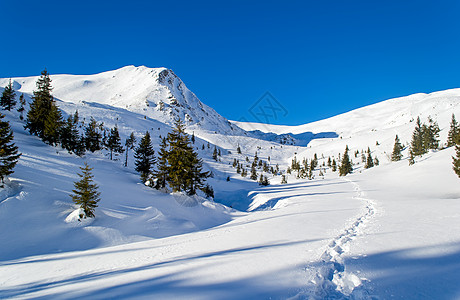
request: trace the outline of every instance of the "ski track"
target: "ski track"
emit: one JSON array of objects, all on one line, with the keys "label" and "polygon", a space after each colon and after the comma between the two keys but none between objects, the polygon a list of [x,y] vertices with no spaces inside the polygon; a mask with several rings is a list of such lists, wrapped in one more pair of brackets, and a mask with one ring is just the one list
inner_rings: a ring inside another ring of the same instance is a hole
[{"label": "ski track", "polygon": [[362,234],[362,230],[374,215],[376,210],[374,201],[365,197],[359,185],[355,182],[348,179],[343,179],[353,185],[357,195],[352,198],[364,201],[366,203],[364,213],[361,215],[347,228],[331,242],[321,256],[321,265],[315,276],[316,278],[312,280],[316,287],[312,296],[307,298],[314,299],[374,299],[365,288],[364,284],[367,280],[347,271],[344,261],[344,257],[349,250],[349,244],[358,236]]}]

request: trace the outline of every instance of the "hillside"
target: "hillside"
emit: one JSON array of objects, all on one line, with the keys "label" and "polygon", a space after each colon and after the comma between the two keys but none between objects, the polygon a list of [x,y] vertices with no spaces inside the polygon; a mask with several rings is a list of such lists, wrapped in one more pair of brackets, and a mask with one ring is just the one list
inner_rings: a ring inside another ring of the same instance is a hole
[{"label": "hillside", "polygon": [[[215,175],[207,181],[215,188],[215,200],[164,193],[144,186],[135,170],[131,150],[128,167],[123,167],[123,156],[110,161],[105,150],[78,157],[59,147],[48,146],[25,131],[16,111],[4,112],[12,127],[22,156],[6,187],[0,191],[0,243],[6,246],[0,247],[0,298],[106,299],[110,298],[215,299],[354,299],[421,298],[452,299],[460,297],[458,268],[460,261],[460,234],[457,229],[460,209],[460,180],[450,168],[454,148],[432,151],[417,159],[415,165],[409,166],[405,148],[403,160],[395,163],[388,160],[397,133],[406,145],[410,140],[416,118],[420,116],[424,123],[430,115],[440,124],[440,142],[445,142],[452,113],[460,117],[460,89],[415,95],[389,100],[324,120],[299,126],[283,126],[236,122],[240,129],[198,100],[170,70],[131,66],[95,75],[52,75],[52,83],[59,108],[69,115],[78,110],[83,121],[92,116],[109,128],[118,124],[123,141],[131,131],[139,137],[147,130],[151,131],[156,151],[161,137],[167,134],[174,116],[187,118],[187,131],[198,136],[194,147],[204,161],[204,167]],[[342,178],[327,167],[322,167],[323,177],[316,168],[313,180],[296,178],[294,173],[287,176],[288,184],[281,184],[280,176],[269,175],[270,186],[263,187],[246,177],[241,177],[231,165],[235,158],[249,166],[256,151],[261,159],[285,172],[293,157],[311,159],[316,152],[321,164],[343,152],[346,144],[352,151],[370,148],[381,162],[379,166],[365,171],[359,157],[354,158],[354,173]],[[86,161],[93,167],[96,183],[100,186],[101,198],[95,219],[80,222],[72,218],[75,207],[69,196],[80,167]],[[15,89],[25,93],[29,102],[37,77],[13,78]],[[218,161],[211,159],[214,145],[223,152]],[[294,146],[279,143],[291,136]],[[9,79],[0,79],[0,86],[5,86]],[[235,152],[239,144],[242,154]],[[162,101],[165,109],[158,109]]]}]

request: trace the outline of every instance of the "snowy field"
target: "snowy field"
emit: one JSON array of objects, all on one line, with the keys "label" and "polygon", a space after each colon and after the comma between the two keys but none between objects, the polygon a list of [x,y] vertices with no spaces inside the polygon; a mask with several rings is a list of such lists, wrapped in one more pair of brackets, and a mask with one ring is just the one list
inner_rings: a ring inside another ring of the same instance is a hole
[{"label": "snowy field", "polygon": [[[111,162],[103,151],[79,158],[58,147],[50,147],[25,132],[16,112],[6,113],[15,133],[15,141],[22,155],[9,183],[0,192],[0,298],[100,299],[371,299],[460,299],[460,180],[452,170],[453,148],[431,152],[416,160],[415,166],[408,165],[406,148],[401,162],[389,162],[396,133],[407,146],[417,115],[425,122],[429,114],[436,119],[441,128],[440,139],[445,142],[452,112],[460,117],[460,90],[453,90],[390,100],[326,120],[295,127],[237,123],[241,130],[204,105],[174,76],[172,82],[180,82],[167,90],[160,87],[143,92],[141,86],[125,106],[119,96],[99,93],[100,103],[78,101],[79,96],[90,97],[91,90],[79,95],[74,89],[117,85],[103,81],[134,76],[145,87],[150,87],[150,81],[141,76],[157,76],[162,70],[127,67],[108,74],[75,77],[64,75],[55,81],[59,107],[68,114],[78,109],[82,117],[94,116],[109,126],[118,123],[123,140],[132,130],[138,136],[147,130],[152,131],[157,150],[160,133],[163,137],[170,129],[170,116],[154,109],[162,95],[174,96],[193,119],[189,125],[197,137],[197,146],[207,168],[215,174],[209,181],[215,190],[215,200],[159,192],[143,185],[133,168],[132,152],[127,169],[123,165],[123,156]],[[285,170],[293,157],[311,159],[316,152],[321,165],[329,157],[343,153],[346,144],[352,152],[369,148],[380,161],[380,166],[365,170],[359,158],[350,155],[356,165],[353,174],[341,178],[325,166],[325,177],[315,171],[315,180],[296,179],[294,174],[287,176],[288,184],[280,184],[280,177],[270,177],[271,186],[262,187],[247,178],[242,178],[230,165],[234,158],[244,161],[246,156],[252,159],[254,153]],[[100,187],[101,197],[95,220],[79,222],[71,217],[75,209],[70,197],[77,172],[86,160],[93,168],[96,182]],[[308,141],[307,145],[281,145],[271,140],[262,140],[242,129],[291,134],[334,132],[337,136]],[[35,79],[20,78],[17,87],[29,98]],[[220,163],[210,159],[214,144],[223,152]],[[214,117],[200,127],[201,110],[199,106]],[[243,153],[238,155],[234,149],[239,143]],[[117,90],[117,94],[124,95],[127,91]],[[220,123],[214,131],[213,122]]]}]

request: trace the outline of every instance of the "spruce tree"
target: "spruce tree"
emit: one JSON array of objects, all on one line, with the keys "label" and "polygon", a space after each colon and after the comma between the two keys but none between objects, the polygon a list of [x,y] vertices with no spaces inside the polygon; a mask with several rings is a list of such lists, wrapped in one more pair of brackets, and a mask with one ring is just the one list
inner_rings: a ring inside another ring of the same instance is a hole
[{"label": "spruce tree", "polygon": [[4,107],[2,108],[9,111],[16,105],[16,102],[15,97],[16,97],[15,92],[12,85],[11,78],[9,81],[9,84],[5,87],[1,97],[0,100],[0,106]]},{"label": "spruce tree", "polygon": [[18,109],[17,110],[20,114],[20,120],[23,120],[24,119],[24,115],[23,115],[24,113],[26,102],[24,98],[24,94],[21,94],[19,98],[19,101],[20,105]]},{"label": "spruce tree", "polygon": [[30,106],[30,109],[27,114],[25,129],[29,130],[30,134],[38,136],[44,141],[53,145],[55,145],[59,139],[59,134],[62,124],[62,117],[60,112],[56,106],[54,99],[51,93],[52,89],[51,84],[51,80],[46,69],[41,74],[40,78],[36,81],[37,90],[34,92],[33,101]]},{"label": "spruce tree", "polygon": [[135,161],[135,170],[140,173],[141,179],[144,183],[148,179],[151,169],[155,162],[154,152],[149,132],[147,131],[143,138],[140,141],[138,146],[135,150],[134,156],[136,160]]},{"label": "spruce tree", "polygon": [[391,158],[392,161],[398,161],[402,159],[402,150],[403,148],[400,142],[398,135],[396,135],[395,140],[395,142]]},{"label": "spruce tree", "polygon": [[203,171],[202,161],[190,145],[190,139],[188,135],[185,131],[185,126],[180,119],[176,119],[172,132],[168,133],[167,142],[169,143],[168,160],[168,169],[169,175],[168,182],[173,191],[176,192],[184,191],[191,195],[195,194],[198,189],[205,189],[204,182],[206,178],[210,177],[210,173]]},{"label": "spruce tree", "polygon": [[85,161],[84,167],[80,167],[81,173],[76,174],[81,178],[79,182],[74,182],[74,190],[72,190],[73,194],[71,197],[74,203],[81,206],[79,207],[84,210],[85,215],[79,217],[85,217],[91,218],[95,217],[95,208],[99,205],[97,205],[100,200],[100,192],[98,192],[98,185],[92,182],[94,177],[91,172],[92,170]]},{"label": "spruce tree", "polygon": [[13,173],[13,170],[21,154],[18,152],[18,148],[13,142],[13,132],[8,122],[7,121],[3,121],[4,115],[0,113],[0,178],[3,185],[5,177]]},{"label": "spruce tree", "polygon": [[251,168],[251,172],[250,179],[255,180],[257,180],[257,174],[256,169],[254,165],[254,163]]},{"label": "spruce tree", "polygon": [[212,156],[212,157],[216,162],[218,160],[217,155],[218,157],[218,154],[216,146],[215,146]]},{"label": "spruce tree", "polygon": [[453,169],[456,174],[460,177],[460,144],[456,144],[455,146],[456,156],[451,158],[453,159]]},{"label": "spruce tree", "polygon": [[[413,162],[413,158],[417,156],[420,156],[426,153],[426,152],[423,141],[423,130],[424,132],[420,119],[420,117],[418,117],[416,122],[416,126],[412,135],[412,138],[410,148],[410,156],[411,157]],[[411,159],[410,160],[411,163]]]},{"label": "spruce tree", "polygon": [[100,128],[96,121],[92,116],[90,120],[90,121],[86,127],[85,128],[85,142],[86,150],[93,152],[100,150],[101,150],[102,146],[102,135],[99,130]]},{"label": "spruce tree", "polygon": [[339,175],[341,176],[345,176],[350,173],[352,172],[352,166],[351,162],[349,158],[348,152],[349,150],[348,146],[346,146],[345,152],[343,155],[342,161],[340,166],[339,169]]},{"label": "spruce tree", "polygon": [[167,187],[166,186],[166,184],[168,180],[169,169],[168,160],[168,146],[166,138],[162,138],[159,151],[158,154],[157,165],[155,171],[153,171],[153,177],[156,181],[156,186],[154,186],[158,189]]},{"label": "spruce tree", "polygon": [[281,184],[287,184],[286,175],[283,174],[281,180]]},{"label": "spruce tree", "polygon": [[79,147],[80,140],[80,136],[77,128],[78,120],[78,115],[77,113],[73,116],[68,116],[66,123],[64,125],[61,130],[60,137],[61,146],[65,149],[70,153],[74,152],[75,153],[80,152],[76,149]]},{"label": "spruce tree", "polygon": [[424,152],[426,153],[430,149],[434,150],[438,149],[439,145],[439,139],[438,141],[440,129],[438,125],[436,121],[435,121],[430,117],[428,117],[428,125],[423,124],[422,129],[422,136]]},{"label": "spruce tree", "polygon": [[450,125],[450,129],[448,133],[447,143],[447,147],[450,147],[460,143],[460,128],[458,123],[455,118],[455,116],[453,113]]},{"label": "spruce tree", "polygon": [[333,172],[336,172],[337,170],[337,164],[335,159],[332,160],[331,168]]},{"label": "spruce tree", "polygon": [[116,125],[113,129],[112,127],[107,143],[107,148],[109,149],[110,153],[110,160],[114,159],[113,158],[113,152],[117,153],[122,154],[124,151],[123,147],[121,143],[121,139],[118,130],[117,126]]},{"label": "spruce tree", "polygon": [[239,145],[238,143],[237,149],[237,153],[239,154],[243,153],[241,151],[241,149]]},{"label": "spruce tree", "polygon": [[134,149],[134,147],[136,140],[133,132],[132,131],[130,135],[127,139],[126,137],[125,143],[126,151],[125,162],[124,166],[127,167],[128,165],[128,151]]},{"label": "spruce tree", "polygon": [[371,155],[371,152],[369,147],[368,150],[368,154],[365,166],[366,169],[374,167],[374,161]]}]

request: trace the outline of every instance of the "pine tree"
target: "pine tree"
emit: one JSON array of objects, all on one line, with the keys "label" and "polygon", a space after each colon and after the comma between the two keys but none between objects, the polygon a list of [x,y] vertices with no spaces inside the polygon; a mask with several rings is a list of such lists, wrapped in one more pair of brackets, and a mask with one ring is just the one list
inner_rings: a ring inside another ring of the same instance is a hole
[{"label": "pine tree", "polygon": [[5,87],[1,97],[0,100],[0,106],[4,107],[2,108],[9,111],[16,105],[16,102],[15,97],[16,97],[15,92],[12,85],[11,78],[9,81],[9,84]]},{"label": "pine tree", "polygon": [[71,191],[74,193],[71,197],[74,203],[81,206],[79,207],[84,210],[85,215],[79,217],[90,218],[96,217],[94,213],[97,206],[97,204],[100,200],[100,192],[98,192],[98,185],[92,182],[94,177],[91,172],[92,170],[85,161],[84,167],[80,167],[82,173],[76,174],[81,178],[79,182],[74,182],[74,187],[75,189]]},{"label": "pine tree", "polygon": [[240,146],[238,144],[237,149],[237,153],[240,154],[242,153],[241,150]]},{"label": "pine tree", "polygon": [[123,147],[121,143],[121,138],[120,138],[117,126],[116,125],[113,129],[112,127],[107,143],[107,147],[110,151],[110,160],[112,160],[113,156],[113,152],[117,153],[122,154],[124,151]]},{"label": "pine tree", "polygon": [[447,147],[450,147],[455,145],[456,144],[460,144],[460,128],[458,123],[455,118],[455,116],[456,115],[452,114],[452,119],[450,125],[450,129],[448,133],[447,143]]},{"label": "pine tree", "polygon": [[434,150],[438,149],[439,145],[439,139],[438,141],[440,129],[438,125],[436,121],[435,121],[430,117],[428,117],[428,125],[423,124],[422,128],[422,132],[423,148],[425,153],[430,149]]},{"label": "pine tree", "polygon": [[124,164],[126,168],[128,165],[128,151],[134,149],[134,147],[136,140],[133,132],[132,131],[130,135],[127,139],[126,137],[125,143],[126,151],[125,164]]},{"label": "pine tree", "polygon": [[257,180],[257,174],[256,169],[254,165],[252,165],[251,170],[251,172],[250,179],[255,180]]},{"label": "pine tree", "polygon": [[155,162],[154,152],[149,132],[147,131],[146,133],[139,143],[138,147],[135,150],[134,158],[136,159],[135,164],[135,170],[140,173],[141,179],[144,183],[148,179],[151,169]]},{"label": "pine tree", "polygon": [[194,132],[192,132],[191,141],[194,145],[195,143],[195,137]]},{"label": "pine tree", "polygon": [[342,161],[340,166],[339,169],[339,175],[341,176],[345,176],[350,173],[351,173],[353,168],[352,167],[351,161],[350,161],[348,153],[349,149],[347,145],[345,151],[345,152],[343,155]]},{"label": "pine tree", "polygon": [[286,175],[283,174],[281,180],[281,184],[287,184]]},{"label": "pine tree", "polygon": [[78,152],[77,149],[79,145],[80,137],[77,127],[78,121],[78,113],[77,113],[73,116],[68,116],[66,123],[64,125],[61,130],[60,137],[61,146],[65,149],[70,153],[74,152],[74,153]]},{"label": "pine tree", "polygon": [[395,140],[395,142],[391,158],[392,161],[398,161],[402,159],[402,150],[403,148],[400,142],[398,135],[396,135]]},{"label": "pine tree", "polygon": [[20,105],[18,109],[17,110],[20,114],[20,120],[23,120],[24,119],[24,115],[23,115],[25,108],[26,102],[24,98],[24,94],[21,94],[19,98],[19,101]]},{"label": "pine tree", "polygon": [[455,146],[456,156],[451,158],[453,159],[453,169],[456,174],[460,177],[460,144],[456,144]]},{"label": "pine tree", "polygon": [[166,138],[162,138],[158,155],[157,165],[156,169],[153,173],[153,177],[156,181],[156,186],[154,186],[158,189],[167,187],[166,186],[166,184],[168,180],[169,169],[168,160],[168,146]]},{"label": "pine tree", "polygon": [[331,167],[333,172],[336,172],[337,170],[337,164],[335,158],[334,160],[333,158]]},{"label": "pine tree", "polygon": [[368,150],[368,154],[365,166],[366,169],[374,167],[374,161],[371,155],[371,152],[369,147]]},{"label": "pine tree", "polygon": [[212,157],[216,162],[218,160],[217,155],[218,157],[218,154],[216,146],[215,146],[212,156]]},{"label": "pine tree", "polygon": [[13,170],[21,154],[18,152],[18,148],[13,142],[13,132],[8,122],[7,121],[3,121],[4,115],[0,113],[0,178],[3,185],[5,177],[13,173]]},{"label": "pine tree", "polygon": [[102,135],[99,130],[99,126],[96,121],[92,116],[90,120],[90,121],[86,127],[85,128],[85,143],[86,149],[92,152],[96,151],[101,150],[102,146]]},{"label": "pine tree", "polygon": [[27,116],[25,128],[32,134],[40,137],[43,141],[52,145],[56,145],[59,140],[59,134],[63,125],[62,116],[56,105],[52,95],[51,94],[52,89],[51,84],[51,80],[46,69],[41,73],[41,77],[37,81],[37,90],[34,92],[33,101],[30,106]]},{"label": "pine tree", "polygon": [[185,131],[185,126],[180,119],[175,119],[175,125],[172,132],[168,133],[167,141],[169,144],[168,159],[169,185],[174,192],[184,191],[191,195],[195,194],[198,189],[205,189],[204,182],[211,174],[202,170],[202,161],[198,156],[191,146],[189,137]]},{"label": "pine tree", "polygon": [[426,153],[423,142],[423,127],[420,120],[420,117],[418,117],[416,122],[416,126],[413,133],[411,143],[411,150],[414,156],[418,156],[422,155]]}]

